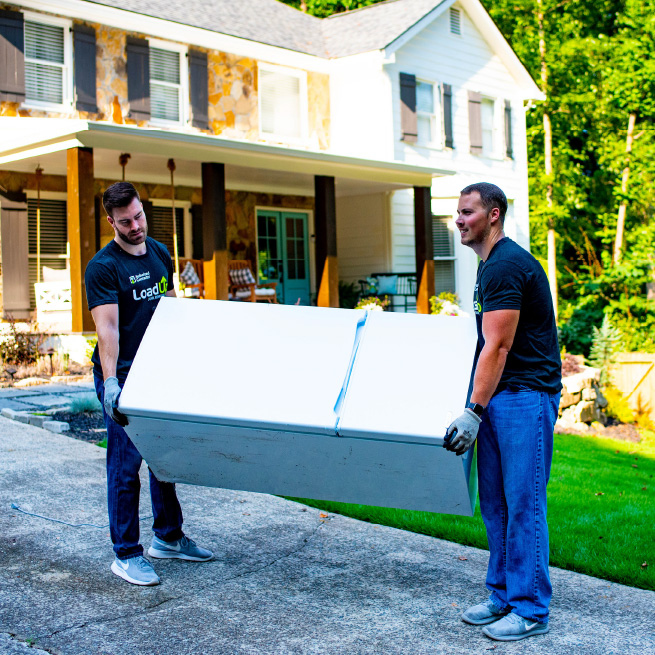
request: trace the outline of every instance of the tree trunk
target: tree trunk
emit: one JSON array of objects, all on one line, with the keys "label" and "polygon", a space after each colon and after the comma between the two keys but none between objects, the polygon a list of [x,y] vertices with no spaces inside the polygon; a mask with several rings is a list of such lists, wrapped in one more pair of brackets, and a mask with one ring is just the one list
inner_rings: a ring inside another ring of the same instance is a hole
[{"label": "tree trunk", "polygon": [[[552,151],[552,128],[548,109],[545,108],[543,117],[544,131],[544,158],[546,182],[546,197],[548,229],[547,242],[548,275],[556,322],[558,318],[558,301],[555,222],[553,214],[553,182]],[[541,91],[547,95],[548,71],[546,60],[546,49],[543,6],[543,0],[537,0],[537,13],[541,70]]]},{"label": "tree trunk", "polygon": [[627,208],[627,199],[624,197],[627,192],[630,168],[630,158],[632,149],[634,130],[636,123],[636,112],[632,111],[629,116],[626,144],[626,154],[625,165],[622,176],[622,184],[621,188],[623,196],[619,209],[617,222],[617,226],[613,257],[613,264],[616,265],[620,263],[622,253],[625,219]]},{"label": "tree trunk", "polygon": [[300,8],[302,12],[307,13],[307,8],[308,10],[307,4],[305,0],[301,0],[300,4]]}]

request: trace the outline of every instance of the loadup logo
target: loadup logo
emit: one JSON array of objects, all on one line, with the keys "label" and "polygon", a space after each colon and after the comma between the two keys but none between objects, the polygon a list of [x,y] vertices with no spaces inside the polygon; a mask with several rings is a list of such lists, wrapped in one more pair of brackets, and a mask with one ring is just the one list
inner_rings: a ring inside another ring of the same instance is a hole
[{"label": "loadup logo", "polygon": [[143,273],[142,273],[132,276],[129,277],[131,284],[134,284],[141,281],[150,279],[150,272],[148,271]]},{"label": "loadup logo", "polygon": [[476,284],[474,288],[474,299],[473,303],[474,309],[476,314],[480,314],[482,311],[482,306],[479,300],[478,294],[479,286],[476,282]]},{"label": "loadup logo", "polygon": [[163,276],[160,282],[151,287],[144,288],[138,295],[136,289],[133,289],[133,296],[134,300],[155,300],[166,294],[168,287],[168,283],[165,276]]}]

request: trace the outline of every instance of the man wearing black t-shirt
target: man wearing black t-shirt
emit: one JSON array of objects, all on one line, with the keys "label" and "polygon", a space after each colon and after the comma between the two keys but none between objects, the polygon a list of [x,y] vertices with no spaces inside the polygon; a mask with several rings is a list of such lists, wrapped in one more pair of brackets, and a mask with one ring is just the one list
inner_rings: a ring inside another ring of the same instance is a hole
[{"label": "man wearing black t-shirt", "polygon": [[[88,304],[95,322],[98,340],[92,359],[96,392],[102,404],[107,436],[108,505],[111,536],[115,554],[111,569],[115,574],[135,585],[156,585],[160,581],[149,561],[143,557],[143,549],[139,542],[139,474],[142,458],[123,428],[128,419],[118,410],[118,400],[136,352],[160,298],[164,295],[175,296],[172,283],[173,267],[167,247],[147,236],[147,220],[138,194],[132,183],[120,182],[109,187],[102,197],[108,221],[114,230],[115,238],[94,256],[86,268],[85,277]],[[182,530],[183,519],[174,484],[158,481],[150,470],[150,489],[153,513],[153,540],[148,552],[151,557],[204,561],[212,560],[213,554],[185,536]]]},{"label": "man wearing black t-shirt", "polygon": [[556,325],[548,281],[542,267],[533,256],[503,234],[507,203],[505,195],[495,184],[479,183],[467,187],[461,192],[456,223],[463,245],[471,247],[480,259],[474,294],[478,338],[467,408],[448,428],[444,447],[458,454],[466,452],[477,438],[480,507],[487,533],[490,553],[486,584],[490,592],[489,600],[465,610],[461,620],[474,625],[486,625],[482,632],[495,640],[512,641],[548,632],[549,605],[552,594],[548,568],[549,554],[546,515],[546,486],[549,478],[553,449],[553,429],[557,417],[561,384],[561,366]]}]

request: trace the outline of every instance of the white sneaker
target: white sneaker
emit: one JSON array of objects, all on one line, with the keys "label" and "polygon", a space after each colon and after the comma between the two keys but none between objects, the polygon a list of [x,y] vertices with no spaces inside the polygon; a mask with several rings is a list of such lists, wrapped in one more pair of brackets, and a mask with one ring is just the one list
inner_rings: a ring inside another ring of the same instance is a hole
[{"label": "white sneaker", "polygon": [[111,571],[118,576],[124,579],[132,584],[144,586],[152,586],[160,583],[160,579],[155,572],[151,564],[141,555],[122,560],[116,557],[111,566]]}]

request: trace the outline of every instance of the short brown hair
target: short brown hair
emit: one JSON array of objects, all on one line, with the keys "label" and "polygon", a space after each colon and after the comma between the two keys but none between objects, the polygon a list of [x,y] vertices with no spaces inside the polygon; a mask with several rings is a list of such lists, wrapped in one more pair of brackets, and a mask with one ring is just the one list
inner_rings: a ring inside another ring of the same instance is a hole
[{"label": "short brown hair", "polygon": [[104,208],[108,216],[112,216],[113,209],[128,206],[134,198],[140,201],[140,197],[136,189],[132,183],[123,181],[115,183],[108,187],[104,193],[102,200]]},{"label": "short brown hair", "polygon": [[478,192],[483,206],[488,213],[494,208],[498,208],[500,213],[500,219],[501,225],[504,225],[505,217],[508,205],[507,199],[505,193],[497,186],[493,184],[484,182],[469,185],[461,191],[461,195],[468,195],[474,192]]}]

